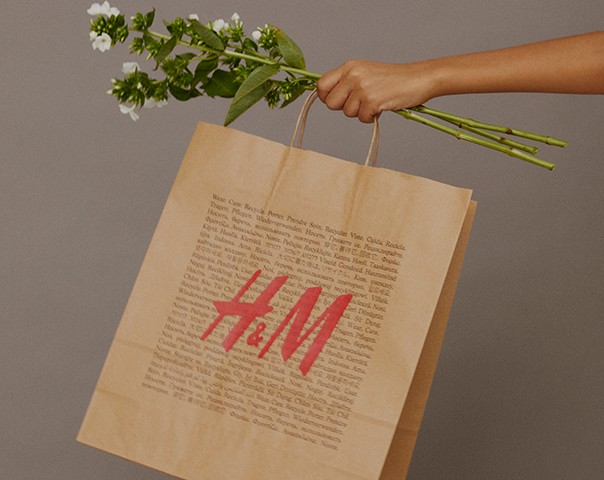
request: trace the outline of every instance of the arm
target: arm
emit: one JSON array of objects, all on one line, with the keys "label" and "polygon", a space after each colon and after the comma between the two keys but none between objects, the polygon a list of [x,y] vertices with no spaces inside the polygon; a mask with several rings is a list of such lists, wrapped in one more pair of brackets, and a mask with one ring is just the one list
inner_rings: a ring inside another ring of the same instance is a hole
[{"label": "arm", "polygon": [[526,92],[594,94],[604,94],[604,31],[579,35],[502,49],[442,58],[406,64],[390,64],[356,60],[348,62],[322,76],[318,83],[319,96],[331,109],[342,110],[348,116],[357,117],[364,122],[370,122],[383,111],[401,109],[418,105],[438,96],[469,93]]}]

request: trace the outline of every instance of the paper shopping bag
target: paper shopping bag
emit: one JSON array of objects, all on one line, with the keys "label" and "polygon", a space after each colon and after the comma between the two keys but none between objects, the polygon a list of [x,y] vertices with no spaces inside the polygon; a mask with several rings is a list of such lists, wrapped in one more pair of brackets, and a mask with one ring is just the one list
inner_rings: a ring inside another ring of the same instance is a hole
[{"label": "paper shopping bag", "polygon": [[287,480],[403,478],[425,401],[457,274],[473,210],[470,191],[389,170],[354,164],[318,153],[290,147],[227,128],[201,123],[197,128],[169,196],[120,323],[77,439],[81,442],[184,479],[240,480]]},{"label": "paper shopping bag", "polygon": [[385,463],[380,480],[398,480],[405,479],[410,466],[411,460],[435,371],[449,316],[453,303],[455,292],[463,261],[476,208],[476,202],[471,201],[444,285],[414,375]]}]

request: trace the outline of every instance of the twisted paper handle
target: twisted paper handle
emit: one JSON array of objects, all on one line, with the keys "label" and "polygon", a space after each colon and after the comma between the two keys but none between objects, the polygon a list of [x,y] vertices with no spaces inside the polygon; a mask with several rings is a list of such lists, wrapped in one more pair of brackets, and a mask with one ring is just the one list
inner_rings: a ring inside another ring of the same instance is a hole
[{"label": "twisted paper handle", "polygon": [[[295,127],[294,132],[290,146],[296,146],[297,148],[301,148],[309,112],[312,105],[318,97],[318,93],[315,88],[306,98],[299,114]],[[367,156],[364,165],[368,166],[371,158],[371,167],[376,165],[379,146],[379,122],[377,117],[374,117],[373,131]]]}]

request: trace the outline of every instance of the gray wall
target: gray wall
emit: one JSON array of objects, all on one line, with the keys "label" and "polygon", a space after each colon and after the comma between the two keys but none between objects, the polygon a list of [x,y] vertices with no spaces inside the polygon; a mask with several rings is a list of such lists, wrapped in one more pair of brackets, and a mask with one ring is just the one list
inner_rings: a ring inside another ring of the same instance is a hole
[{"label": "gray wall", "polygon": [[[205,99],[144,112],[137,124],[118,112],[117,102],[105,94],[124,61],[133,59],[125,47],[103,54],[92,51],[88,39],[88,2],[53,1],[5,3],[0,18],[1,60],[0,167],[0,470],[6,479],[160,479],[166,476],[78,444],[74,440],[109,346],[174,177],[197,120],[221,123],[229,102]],[[545,148],[542,155],[560,165],[554,173],[450,138],[391,114],[383,114],[380,162],[387,167],[473,189],[479,209],[439,367],[409,476],[410,480],[460,479],[467,480],[604,479],[603,378],[604,256],[602,252],[604,188],[604,98],[572,95],[501,94],[452,97],[431,101],[433,107],[569,139],[568,149]],[[325,71],[351,57],[400,62],[513,45],[604,28],[602,0],[394,1],[357,2],[314,0],[304,2],[223,0],[219,2],[155,2],[161,19],[197,12],[203,20],[239,13],[250,30],[267,22],[280,25],[303,47],[311,70]],[[318,105],[313,110],[306,147],[358,162],[364,157],[369,135],[367,127]],[[260,104],[233,126],[287,144],[298,108],[272,112]],[[115,5],[129,14],[152,7],[152,2],[134,1]]]}]

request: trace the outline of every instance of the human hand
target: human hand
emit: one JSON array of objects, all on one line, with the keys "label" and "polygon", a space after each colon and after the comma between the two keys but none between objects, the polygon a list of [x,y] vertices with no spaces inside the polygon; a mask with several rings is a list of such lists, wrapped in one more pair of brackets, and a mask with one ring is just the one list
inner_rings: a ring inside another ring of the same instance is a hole
[{"label": "human hand", "polygon": [[361,122],[370,123],[384,111],[401,109],[419,105],[436,96],[436,76],[428,61],[408,64],[393,64],[367,61],[363,60],[352,60],[324,74],[318,82],[317,88],[320,99],[332,110],[342,110],[347,117],[357,117]]}]

